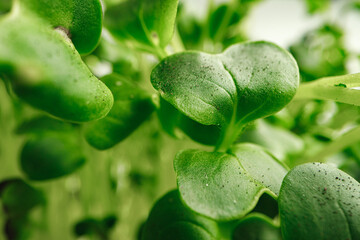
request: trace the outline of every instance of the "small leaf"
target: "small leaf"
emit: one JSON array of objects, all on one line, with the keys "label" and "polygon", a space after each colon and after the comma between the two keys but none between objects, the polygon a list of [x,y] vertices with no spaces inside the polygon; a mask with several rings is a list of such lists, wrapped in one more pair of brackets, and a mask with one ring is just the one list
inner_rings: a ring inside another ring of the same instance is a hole
[{"label": "small leaf", "polygon": [[0,22],[0,63],[9,66],[7,71],[1,72],[10,79],[15,92],[21,98],[32,106],[45,111],[57,117],[67,120],[77,122],[84,122],[101,118],[105,116],[111,109],[113,102],[113,98],[109,89],[91,73],[70,41],[58,32],[53,30],[48,24],[41,19],[31,18],[25,15],[20,17],[2,18]]},{"label": "small leaf", "polygon": [[14,217],[23,216],[29,213],[29,211],[36,207],[45,203],[45,199],[43,193],[29,185],[21,179],[13,178],[15,179],[8,179],[0,183],[0,197],[4,210],[8,217]]},{"label": "small leaf", "polygon": [[20,0],[19,3],[21,14],[34,14],[51,24],[51,26],[65,32],[69,37],[77,50],[81,54],[87,54],[93,51],[97,45],[100,38],[102,27],[102,8],[100,0],[24,0]]},{"label": "small leaf", "polygon": [[105,24],[115,36],[121,39],[130,39],[142,45],[153,47],[159,46],[163,48],[168,44],[171,39],[173,34],[177,10],[178,0],[128,0],[110,8],[106,11],[105,18]]},{"label": "small leaf", "polygon": [[30,239],[32,227],[29,221],[27,216],[23,216],[18,218],[17,217],[11,218],[6,219],[4,226],[4,231],[3,231],[8,240],[26,240]]},{"label": "small leaf", "polygon": [[78,138],[70,134],[59,133],[55,134],[49,134],[34,137],[27,141],[22,150],[20,159],[21,167],[27,177],[32,180],[48,180],[70,174],[75,171],[85,163],[85,158],[80,146]]},{"label": "small leaf", "polygon": [[290,171],[284,179],[278,200],[279,204],[282,231],[284,238],[293,240],[300,239],[360,239],[360,183],[347,174],[336,168],[325,164],[313,163],[308,163],[296,167]]},{"label": "small leaf", "polygon": [[102,80],[112,92],[114,96],[114,104],[108,115],[103,119],[93,122],[87,124],[85,132],[86,140],[93,146],[98,149],[108,149],[123,140],[139,127],[150,115],[155,109],[155,107],[149,94],[128,80],[116,74],[105,76]]},{"label": "small leaf", "polygon": [[160,239],[183,240],[200,240],[217,239],[218,230],[217,223],[214,221],[197,214],[185,207],[181,201],[177,190],[173,190],[161,198],[153,207],[143,229],[142,236],[142,240],[156,240]]},{"label": "small leaf", "polygon": [[274,225],[271,219],[263,215],[259,214],[252,214],[242,220],[234,231],[233,240],[281,240],[281,233],[279,228]]},{"label": "small leaf", "polygon": [[[334,76],[346,74],[346,59],[348,58],[349,54],[346,49],[344,42],[344,33],[341,27],[331,24],[326,24],[316,29],[309,31],[297,42],[290,47],[290,51],[298,63],[301,76],[301,80],[306,82],[323,77],[330,76]],[[325,0],[320,1],[306,0],[309,2],[315,3],[316,2],[321,3]]]},{"label": "small leaf", "polygon": [[249,42],[247,43],[233,45],[221,54],[213,55],[200,52],[186,52],[173,55],[165,59],[156,66],[151,75],[152,84],[160,93],[162,97],[180,111],[192,119],[204,125],[219,125],[223,127],[233,128],[236,132],[245,124],[253,120],[270,115],[278,111],[288,104],[295,94],[299,81],[298,69],[296,63],[290,54],[283,49],[271,43],[265,42]]},{"label": "small leaf", "polygon": [[265,192],[276,198],[279,191],[282,180],[287,171],[279,162],[260,148],[254,145],[248,144],[239,144],[232,149],[232,152],[236,154],[237,158],[230,154],[215,152],[206,152],[198,150],[188,150],[182,151],[175,156],[174,165],[180,194],[186,205],[196,212],[220,221],[231,220],[237,219],[245,215],[254,208],[260,196]]}]

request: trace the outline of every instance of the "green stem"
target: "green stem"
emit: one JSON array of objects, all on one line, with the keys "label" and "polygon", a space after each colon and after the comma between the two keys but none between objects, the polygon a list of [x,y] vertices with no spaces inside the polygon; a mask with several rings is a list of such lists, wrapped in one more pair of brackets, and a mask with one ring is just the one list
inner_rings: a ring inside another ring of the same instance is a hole
[{"label": "green stem", "polygon": [[228,26],[231,20],[231,18],[233,14],[237,4],[237,0],[233,0],[229,2],[228,7],[226,10],[224,17],[221,22],[217,32],[215,33],[214,40],[215,43],[220,42],[221,42],[224,37],[225,34]]},{"label": "green stem", "polygon": [[358,126],[331,142],[323,148],[317,153],[310,157],[305,160],[304,162],[322,162],[328,157],[343,150],[348,147],[354,144],[355,143],[360,141],[360,126]]},{"label": "green stem", "polygon": [[301,84],[295,96],[295,100],[308,99],[331,100],[344,103],[360,106],[360,73],[352,74],[332,77],[328,77],[322,78],[318,80],[307,83]]},{"label": "green stem", "polygon": [[180,52],[181,52],[185,51],[185,47],[183,43],[182,39],[180,35],[177,27],[175,27],[175,30],[174,35],[171,42],[171,46],[173,47],[175,53]]},{"label": "green stem", "polygon": [[220,140],[216,146],[214,150],[214,151],[219,152],[227,152],[227,151],[230,147],[236,140],[245,127],[233,122],[232,122],[226,127],[224,127],[224,131],[223,129],[220,139]]}]

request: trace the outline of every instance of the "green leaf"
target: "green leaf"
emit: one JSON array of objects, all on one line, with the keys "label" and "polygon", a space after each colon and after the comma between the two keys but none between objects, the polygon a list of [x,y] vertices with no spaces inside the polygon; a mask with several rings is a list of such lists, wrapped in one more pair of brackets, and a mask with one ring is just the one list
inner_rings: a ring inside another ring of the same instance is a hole
[{"label": "green leaf", "polygon": [[138,44],[153,48],[154,47],[159,47],[163,48],[168,44],[172,37],[174,30],[175,21],[177,10],[178,0],[127,0],[117,5],[107,9],[105,16],[105,24],[115,36],[121,39],[128,39],[137,42]]},{"label": "green leaf", "polygon": [[312,14],[320,12],[324,12],[328,9],[330,5],[330,1],[328,0],[305,0],[305,1],[307,8],[308,13]]},{"label": "green leaf", "polygon": [[98,119],[104,117],[111,109],[113,102],[113,98],[109,89],[91,73],[72,44],[67,37],[56,31],[49,25],[41,19],[37,19],[24,16],[19,16],[15,10],[10,16],[1,19],[0,24],[0,65],[8,66],[8,70],[0,73],[5,75],[10,79],[15,92],[21,98],[32,106],[45,111],[57,117],[68,120],[78,122],[83,122]]},{"label": "green leaf", "polygon": [[20,160],[21,168],[27,177],[32,180],[47,180],[56,178],[70,174],[75,171],[85,163],[85,158],[80,145],[79,140],[75,135],[60,133],[48,133],[50,134],[33,137],[29,139],[25,144],[22,150]]},{"label": "green leaf", "polygon": [[36,207],[45,203],[45,199],[43,193],[29,185],[21,179],[15,178],[13,179],[9,179],[5,180],[0,183],[0,197],[4,210],[8,217],[14,217],[23,216],[29,213],[29,211]]},{"label": "green leaf", "polygon": [[308,163],[296,167],[290,171],[284,179],[278,200],[279,204],[282,231],[284,238],[293,240],[300,239],[360,239],[360,183],[347,174],[336,168],[325,164],[315,163]]},{"label": "green leaf", "polygon": [[31,234],[33,227],[30,222],[27,216],[22,216],[18,217],[11,217],[7,219],[4,225],[4,231],[3,231],[8,240],[26,240],[30,239]]},{"label": "green leaf", "polygon": [[177,190],[173,190],[161,198],[154,206],[151,211],[143,230],[142,235],[142,240],[156,240],[160,239],[164,240],[168,239],[177,240],[202,240],[217,239],[218,231],[217,223],[212,220],[195,213],[183,205],[181,201]]},{"label": "green leaf", "polygon": [[162,98],[160,96],[160,107],[157,112],[159,120],[162,126],[163,130],[173,137],[180,137],[179,129],[193,140],[206,145],[215,145],[218,141],[220,137],[220,127],[213,125],[204,125],[197,122],[191,119],[185,115],[180,112],[170,104]]},{"label": "green leaf", "polygon": [[231,148],[231,153],[235,155],[238,159],[243,168],[256,180],[273,192],[276,196],[279,194],[280,187],[283,179],[287,173],[287,167],[268,152],[262,148],[256,145],[247,143],[237,144]]},{"label": "green leaf", "polygon": [[[298,63],[302,81],[311,81],[315,79],[327,76],[333,76],[346,74],[346,60],[349,54],[345,47],[343,30],[338,26],[330,24],[325,24],[319,28],[306,33],[301,40],[297,42],[290,47],[290,51],[293,55]],[[317,1],[311,0],[308,2],[315,2]]]},{"label": "green leaf", "polygon": [[85,132],[86,140],[93,146],[98,149],[108,149],[121,141],[131,134],[135,130],[146,120],[155,109],[151,96],[145,91],[136,86],[135,84],[119,75],[114,74],[104,77],[102,80],[112,92],[114,96],[114,104],[108,115],[103,119],[93,122],[87,124]]},{"label": "green leaf", "polygon": [[239,225],[236,228],[232,239],[235,240],[281,240],[281,233],[279,227],[275,226],[270,218],[260,214],[252,214],[240,221]]},{"label": "green leaf", "polygon": [[20,14],[33,14],[41,18],[50,23],[53,28],[57,28],[65,31],[70,38],[75,47],[80,54],[87,54],[92,52],[98,44],[101,35],[102,25],[102,8],[100,0],[19,0]]},{"label": "green leaf", "polygon": [[233,45],[221,54],[213,55],[200,52],[186,52],[173,55],[161,61],[154,69],[151,75],[152,84],[160,93],[162,97],[180,111],[192,119],[204,125],[219,125],[232,133],[230,142],[236,139],[239,130],[247,123],[253,120],[270,115],[278,111],[288,104],[295,94],[299,81],[298,69],[296,63],[290,54],[283,49],[271,43],[265,42],[249,42]]},{"label": "green leaf", "polygon": [[175,158],[174,165],[180,194],[186,205],[196,212],[220,221],[231,220],[237,219],[245,215],[254,208],[260,196],[265,192],[276,198],[279,191],[282,180],[287,171],[277,160],[259,147],[249,144],[239,144],[230,150],[237,156],[224,153],[214,152],[208,152],[197,150],[187,150],[179,152]]}]

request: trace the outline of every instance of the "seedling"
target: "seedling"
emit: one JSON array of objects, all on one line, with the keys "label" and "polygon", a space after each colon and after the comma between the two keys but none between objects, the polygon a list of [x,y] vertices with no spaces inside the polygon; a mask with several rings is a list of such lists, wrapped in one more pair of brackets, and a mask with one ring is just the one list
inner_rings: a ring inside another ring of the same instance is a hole
[{"label": "seedling", "polygon": [[[359,110],[360,102],[360,73],[346,74],[345,58],[351,54],[343,46],[341,29],[327,23],[307,34],[287,50],[269,41],[248,41],[241,27],[247,13],[257,1],[229,1],[219,5],[209,0],[208,12],[202,22],[188,16],[183,5],[176,0],[128,0],[122,1],[76,0],[13,0],[11,4],[0,2],[0,76],[7,91],[2,93],[5,111],[0,113],[1,127],[8,139],[18,139],[12,152],[18,151],[21,178],[8,178],[12,173],[7,174],[0,186],[0,196],[6,219],[5,232],[8,239],[30,239],[37,220],[35,208],[47,213],[57,198],[49,194],[52,184],[65,185],[53,192],[67,191],[72,201],[80,199],[79,210],[66,220],[68,229],[60,239],[67,239],[71,234],[106,239],[129,239],[131,234],[121,235],[116,229],[143,208],[150,213],[140,228],[139,218],[129,230],[139,229],[137,239],[360,239],[360,144]],[[307,1],[310,14],[327,10],[325,5],[315,5]],[[170,178],[171,171],[163,166],[173,159],[175,176]],[[13,117],[11,129],[6,124],[6,113]],[[154,199],[168,191],[149,209]],[[333,39],[322,46],[320,39]],[[31,184],[45,189],[44,193]],[[134,137],[135,141],[124,147]],[[170,184],[176,179],[176,187]],[[189,147],[180,147],[185,142]]]}]

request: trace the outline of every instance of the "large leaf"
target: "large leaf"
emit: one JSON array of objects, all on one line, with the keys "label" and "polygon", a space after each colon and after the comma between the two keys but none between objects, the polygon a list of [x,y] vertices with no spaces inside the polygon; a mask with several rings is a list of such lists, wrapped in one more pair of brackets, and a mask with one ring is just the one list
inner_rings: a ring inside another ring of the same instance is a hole
[{"label": "large leaf", "polygon": [[204,125],[216,125],[225,126],[233,132],[232,141],[236,138],[237,133],[242,126],[252,120],[270,115],[282,109],[294,96],[299,83],[298,67],[291,55],[283,49],[271,43],[265,42],[248,42],[246,43],[233,45],[221,54],[213,55],[200,52],[186,52],[173,55],[165,59],[156,66],[151,75],[151,80],[154,88],[158,90],[163,98],[190,118]]},{"label": "large leaf", "polygon": [[102,80],[112,92],[114,96],[114,104],[108,115],[103,119],[93,122],[87,124],[85,133],[87,141],[93,146],[99,149],[106,149],[111,147],[118,143],[127,137],[145,121],[155,109],[155,107],[149,94],[128,80],[116,74],[105,76]]},{"label": "large leaf", "polygon": [[177,10],[178,0],[128,0],[122,2],[116,6],[113,6],[106,11],[105,18],[105,24],[116,37],[123,39],[129,39],[149,47],[159,47],[164,48],[172,38]]},{"label": "large leaf", "polygon": [[4,210],[8,217],[17,217],[26,215],[32,209],[37,206],[41,205],[45,203],[45,199],[43,193],[29,185],[21,179],[16,178],[12,179],[8,179],[0,183],[0,197]]},{"label": "large leaf", "polygon": [[155,205],[151,211],[147,221],[143,229],[142,236],[142,240],[156,240],[160,239],[164,240],[168,239],[175,240],[204,240],[217,239],[218,231],[217,223],[212,220],[195,213],[183,205],[181,201],[177,190],[173,190],[161,198]]},{"label": "large leaf", "polygon": [[281,221],[281,226],[284,238],[293,240],[300,239],[360,239],[360,183],[347,174],[329,165],[317,163],[308,163],[296,167],[290,171],[284,179],[279,196],[279,205]]},{"label": "large leaf", "polygon": [[112,106],[113,98],[109,89],[91,73],[72,44],[67,37],[54,30],[51,25],[41,19],[33,18],[26,15],[22,16],[18,12],[14,11],[8,16],[0,20],[0,74],[3,74],[11,80],[14,89],[18,96],[34,107],[45,111],[57,117],[72,121],[80,122],[93,120],[103,117],[108,113]]},{"label": "large leaf", "polygon": [[52,27],[65,31],[70,38],[80,54],[86,54],[92,52],[97,45],[100,38],[102,27],[102,9],[100,0],[19,0],[20,14],[32,14],[40,17],[50,23]]},{"label": "large leaf", "polygon": [[85,158],[77,137],[70,134],[62,133],[53,134],[48,134],[34,137],[29,139],[24,146],[21,153],[21,168],[29,179],[36,180],[46,180],[60,177],[72,173],[85,163]]},{"label": "large leaf", "polygon": [[188,150],[182,151],[175,156],[174,166],[177,176],[177,181],[180,193],[182,198],[187,205],[196,212],[220,221],[237,219],[245,215],[254,208],[261,194],[265,192],[276,198],[279,191],[282,180],[287,171],[277,160],[259,147],[249,144],[240,144],[231,149],[236,156],[224,153],[214,152],[208,152],[197,150]]}]

